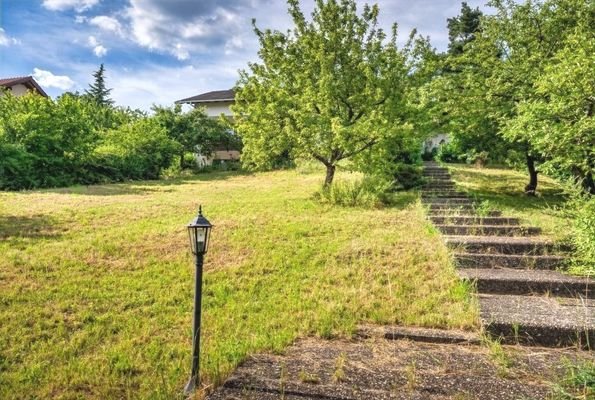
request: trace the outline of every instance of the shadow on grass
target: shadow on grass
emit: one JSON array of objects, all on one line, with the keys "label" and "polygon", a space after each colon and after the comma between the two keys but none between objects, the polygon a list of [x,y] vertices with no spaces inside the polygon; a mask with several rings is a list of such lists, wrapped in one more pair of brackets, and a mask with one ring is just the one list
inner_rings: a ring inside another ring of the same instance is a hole
[{"label": "shadow on grass", "polygon": [[251,175],[251,172],[243,171],[223,171],[219,172],[200,173],[193,175],[156,180],[130,181],[123,183],[117,183],[86,185],[82,185],[60,188],[41,189],[19,192],[21,194],[55,193],[62,194],[74,194],[92,196],[142,195],[147,195],[157,193],[165,193],[175,191],[171,189],[166,188],[176,186],[198,182],[221,181],[235,177]]},{"label": "shadow on grass", "polygon": [[484,168],[475,170],[468,167],[452,166],[454,173],[453,177],[456,182],[466,186],[467,191],[479,201],[488,201],[498,208],[506,208],[521,211],[550,211],[555,212],[556,208],[563,206],[567,199],[560,188],[547,180],[541,180],[538,187],[538,197],[526,196],[523,190],[528,181],[528,177],[510,170]]},{"label": "shadow on grass", "polygon": [[36,215],[31,217],[19,216],[0,216],[0,240],[5,240],[15,238],[51,239],[61,237],[61,232],[56,228],[54,220],[46,215]]},{"label": "shadow on grass", "polygon": [[410,191],[405,191],[397,192],[393,193],[388,205],[391,209],[392,208],[400,210],[406,208],[417,201],[419,197],[419,192],[412,190]]}]

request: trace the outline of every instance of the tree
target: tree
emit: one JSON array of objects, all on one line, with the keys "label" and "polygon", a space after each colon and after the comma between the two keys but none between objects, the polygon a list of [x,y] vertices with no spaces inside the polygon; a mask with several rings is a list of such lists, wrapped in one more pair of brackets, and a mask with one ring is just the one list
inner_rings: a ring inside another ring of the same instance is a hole
[{"label": "tree", "polygon": [[97,71],[93,72],[94,81],[85,92],[85,95],[98,104],[102,106],[110,106],[114,104],[114,102],[109,96],[112,89],[107,89],[105,82],[105,70],[103,62]]},{"label": "tree", "polygon": [[[450,123],[454,122],[461,131],[458,136],[476,137],[475,146],[500,148],[508,153],[522,154],[529,176],[529,182],[524,190],[529,194],[534,194],[537,187],[539,169],[551,163],[553,154],[545,143],[564,142],[544,133],[548,124],[538,124],[538,118],[528,118],[529,105],[533,105],[533,115],[537,116],[537,106],[551,100],[551,94],[545,92],[545,84],[541,82],[553,64],[561,64],[555,57],[566,45],[567,39],[581,23],[586,27],[593,26],[593,9],[583,0],[560,0],[530,1],[520,4],[510,0],[494,0],[489,3],[495,10],[494,14],[480,18],[480,26],[473,39],[464,45],[462,53],[449,55],[448,61],[457,73],[451,74],[439,83],[442,87],[439,92],[449,98],[444,102]],[[567,168],[572,169],[586,177],[588,163],[575,163],[573,167],[567,164]],[[484,127],[492,134],[477,136],[479,127]],[[575,152],[575,160],[585,156],[584,152]],[[555,79],[552,85],[557,87],[562,80]],[[558,154],[563,155],[565,151],[560,146]],[[583,96],[583,106],[590,101]],[[570,134],[566,126],[563,131]],[[567,146],[566,152],[573,151]],[[473,141],[465,141],[473,145]]]},{"label": "tree", "polygon": [[458,55],[463,53],[465,45],[475,39],[476,35],[480,28],[480,21],[483,14],[478,8],[472,9],[466,2],[462,2],[461,10],[459,16],[447,19],[447,25],[449,33],[449,37],[448,54],[453,55]]},{"label": "tree", "polygon": [[253,20],[254,30],[259,40],[261,63],[251,63],[248,71],[242,71],[237,87],[236,103],[233,109],[236,129],[244,141],[243,162],[251,168],[270,168],[272,159],[288,150],[293,157],[307,157],[321,162],[326,167],[325,188],[332,184],[338,162],[355,156],[374,146],[403,122],[399,117],[403,102],[403,94],[408,71],[405,66],[405,55],[396,47],[396,24],[389,41],[383,31],[377,27],[379,8],[365,5],[360,16],[354,0],[317,0],[311,21],[307,21],[299,6],[299,0],[288,0],[288,8],[294,24],[293,30],[285,32],[258,29]]},{"label": "tree", "polygon": [[536,56],[545,60],[532,83],[531,92],[524,93],[516,107],[516,115],[505,123],[503,130],[504,134],[516,140],[525,140],[531,144],[532,148],[544,158],[543,168],[559,176],[570,176],[582,184],[584,191],[595,195],[595,95],[595,77],[593,73],[595,62],[595,35],[593,28],[595,21],[595,14],[586,2],[575,0],[547,1],[540,6],[539,13],[541,17],[538,34],[548,39],[539,39],[547,44]]},{"label": "tree", "polygon": [[218,146],[223,146],[232,149],[239,149],[241,145],[238,137],[219,120],[208,117],[203,108],[195,108],[188,112],[183,112],[180,104],[173,107],[167,107],[153,106],[156,121],[165,129],[169,137],[180,144],[180,167],[185,168],[184,158],[185,152],[198,152],[202,154],[210,154]]}]

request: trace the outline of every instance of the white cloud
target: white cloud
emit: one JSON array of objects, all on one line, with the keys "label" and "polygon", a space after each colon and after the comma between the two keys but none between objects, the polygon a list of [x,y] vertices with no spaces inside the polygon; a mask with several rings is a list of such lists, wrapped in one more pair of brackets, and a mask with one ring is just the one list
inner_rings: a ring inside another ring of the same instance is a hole
[{"label": "white cloud", "polygon": [[7,47],[13,45],[19,44],[19,41],[16,39],[11,37],[6,34],[4,29],[0,27],[0,46],[5,46]]},{"label": "white cloud", "polygon": [[73,9],[79,12],[84,11],[98,4],[102,0],[43,0],[43,6],[49,10],[58,11],[63,11],[69,9]]},{"label": "white cloud", "polygon": [[267,0],[208,0],[194,1],[130,0],[130,6],[126,9],[124,14],[129,24],[132,40],[139,45],[153,51],[171,54],[180,60],[187,60],[198,53],[231,52],[234,48],[234,41],[226,45],[230,38],[242,36],[251,29],[250,24],[250,16],[255,15]]},{"label": "white cloud", "polygon": [[100,58],[106,55],[108,51],[109,50],[105,47],[99,42],[95,36],[89,36],[88,40],[88,44],[92,49],[93,47],[93,52],[96,56]]},{"label": "white cloud", "polygon": [[102,45],[97,45],[99,46],[94,47],[93,51],[96,56],[100,58],[106,55],[108,51],[109,50]]},{"label": "white cloud", "polygon": [[122,26],[120,22],[115,18],[107,16],[97,16],[90,19],[89,22],[90,24],[98,27],[103,30],[114,33],[120,35],[122,34]]},{"label": "white cloud", "polygon": [[99,43],[95,36],[89,36],[88,39],[88,43],[90,47],[94,47],[98,45]]},{"label": "white cloud", "polygon": [[52,72],[34,68],[33,76],[36,81],[42,86],[47,87],[52,87],[57,88],[63,90],[68,90],[72,88],[75,84],[73,80],[67,76],[62,76],[54,75]]}]

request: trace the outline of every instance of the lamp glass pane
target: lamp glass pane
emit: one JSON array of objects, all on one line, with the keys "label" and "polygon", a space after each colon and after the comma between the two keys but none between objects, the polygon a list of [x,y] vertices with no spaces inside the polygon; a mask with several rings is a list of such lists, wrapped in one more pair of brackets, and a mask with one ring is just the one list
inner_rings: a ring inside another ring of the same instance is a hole
[{"label": "lamp glass pane", "polygon": [[205,251],[206,232],[206,228],[197,228],[199,229],[195,229],[196,235],[195,244],[196,242],[196,251],[200,252],[201,253]]}]

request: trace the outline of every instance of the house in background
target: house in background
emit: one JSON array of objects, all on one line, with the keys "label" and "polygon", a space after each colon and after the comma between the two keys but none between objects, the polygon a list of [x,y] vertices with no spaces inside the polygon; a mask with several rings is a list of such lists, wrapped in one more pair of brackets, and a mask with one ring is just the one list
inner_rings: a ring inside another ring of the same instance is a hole
[{"label": "house in background", "polygon": [[176,101],[175,104],[188,104],[197,107],[203,107],[209,117],[218,117],[222,114],[229,118],[233,116],[230,108],[235,102],[235,93],[233,89],[228,90],[212,91]]},{"label": "house in background", "polygon": [[451,140],[448,134],[440,133],[426,140],[424,143],[423,149],[424,153],[432,153],[433,151],[437,151],[439,147],[450,142]]},{"label": "house in background", "polygon": [[[213,91],[204,93],[191,97],[176,101],[175,104],[189,104],[196,108],[203,107],[207,115],[212,118],[218,118],[222,115],[229,119],[233,119],[233,115],[230,107],[235,103],[235,93],[233,89],[227,90]],[[196,157],[197,164],[202,167],[216,163],[225,163],[231,161],[239,161],[241,154],[238,149],[234,149],[221,145],[210,155],[205,155],[197,154]]]},{"label": "house in background", "polygon": [[[17,97],[25,95],[27,92],[32,91],[44,97],[48,97],[48,96],[38,83],[30,75],[25,77],[0,78],[0,88],[5,89],[11,91],[13,95]],[[0,96],[4,96],[4,91],[0,89]]]}]

